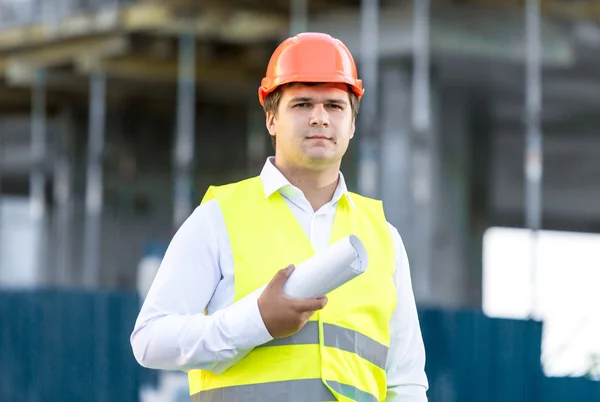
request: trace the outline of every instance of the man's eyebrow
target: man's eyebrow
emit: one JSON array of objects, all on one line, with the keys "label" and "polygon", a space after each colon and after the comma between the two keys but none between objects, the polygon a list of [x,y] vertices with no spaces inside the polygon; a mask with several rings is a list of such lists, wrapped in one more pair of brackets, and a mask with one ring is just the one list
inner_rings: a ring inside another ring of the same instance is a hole
[{"label": "man's eyebrow", "polygon": [[[301,102],[310,102],[314,100],[313,98],[307,97],[295,97],[290,100],[290,103]],[[348,104],[346,103],[348,102],[343,99],[336,98],[334,99],[328,99],[324,102],[326,103],[341,104]]]},{"label": "man's eyebrow", "polygon": [[342,99],[329,99],[328,98],[327,103],[345,104],[349,103],[346,100]]},{"label": "man's eyebrow", "polygon": [[301,102],[309,102],[313,100],[312,98],[308,97],[295,97],[290,100],[290,103]]}]

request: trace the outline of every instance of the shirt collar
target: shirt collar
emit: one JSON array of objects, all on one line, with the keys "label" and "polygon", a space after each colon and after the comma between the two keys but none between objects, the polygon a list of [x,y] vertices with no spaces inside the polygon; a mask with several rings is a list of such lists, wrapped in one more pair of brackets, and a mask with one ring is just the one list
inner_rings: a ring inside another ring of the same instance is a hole
[{"label": "shirt collar", "polygon": [[[278,191],[294,190],[300,192],[298,188],[294,187],[276,167],[274,163],[275,159],[272,155],[266,161],[260,174],[261,179],[264,187],[265,197],[268,198],[274,193]],[[355,206],[354,202],[348,189],[342,172],[339,172],[339,179],[338,184],[331,201],[333,205],[343,197],[345,197],[350,205],[354,208]]]}]

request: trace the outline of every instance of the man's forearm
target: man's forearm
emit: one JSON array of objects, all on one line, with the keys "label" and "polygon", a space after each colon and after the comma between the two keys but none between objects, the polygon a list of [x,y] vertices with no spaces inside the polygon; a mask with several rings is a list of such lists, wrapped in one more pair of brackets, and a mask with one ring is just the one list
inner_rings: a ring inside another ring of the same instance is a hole
[{"label": "man's forearm", "polygon": [[248,297],[208,317],[202,314],[189,315],[157,313],[146,319],[140,318],[131,336],[131,343],[135,357],[139,364],[148,368],[168,370],[185,370],[198,369],[224,371],[223,363],[239,360],[239,353],[248,353],[251,349],[272,339],[265,327],[258,310],[256,299]]}]

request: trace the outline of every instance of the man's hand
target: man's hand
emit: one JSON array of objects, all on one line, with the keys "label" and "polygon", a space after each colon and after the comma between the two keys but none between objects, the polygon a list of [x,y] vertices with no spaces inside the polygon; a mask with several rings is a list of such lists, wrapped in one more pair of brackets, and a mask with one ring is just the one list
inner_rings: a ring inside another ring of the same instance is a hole
[{"label": "man's hand", "polygon": [[267,329],[273,338],[280,338],[289,336],[295,334],[303,327],[314,312],[325,307],[327,301],[327,297],[304,299],[291,298],[283,292],[283,286],[288,277],[291,275],[295,267],[291,265],[286,268],[279,271],[265,288],[258,300],[258,306],[264,323]]}]

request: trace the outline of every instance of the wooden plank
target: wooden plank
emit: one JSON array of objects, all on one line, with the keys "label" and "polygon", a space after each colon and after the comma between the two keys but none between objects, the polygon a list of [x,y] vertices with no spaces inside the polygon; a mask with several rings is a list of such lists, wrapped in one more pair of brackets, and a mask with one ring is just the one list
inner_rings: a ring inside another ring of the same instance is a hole
[{"label": "wooden plank", "polygon": [[[110,77],[117,77],[140,81],[176,81],[178,77],[178,66],[176,60],[153,60],[145,58],[131,56],[125,58],[109,60],[92,60],[83,58],[78,61],[77,70],[81,73],[88,74],[96,69],[105,73]],[[213,62],[209,63],[204,62],[197,65],[196,75],[198,83],[214,83],[218,82],[235,83],[245,83],[254,78],[254,76],[245,70],[240,64],[232,63],[217,63]]]},{"label": "wooden plank", "polygon": [[139,30],[152,29],[168,24],[172,20],[168,2],[158,3],[137,2],[133,4],[116,8],[102,10],[97,12],[71,16],[61,20],[58,24],[46,23],[37,23],[32,25],[15,27],[0,31],[0,51],[12,50],[25,47],[35,46],[82,37],[101,34],[108,34],[112,32],[120,31],[125,33]]},{"label": "wooden plank", "polygon": [[[288,17],[272,13],[254,12],[241,10],[229,16],[217,27],[212,31],[207,29],[206,35],[213,35],[218,37],[223,40],[240,43],[254,42],[274,39],[286,34],[289,23]],[[203,31],[198,33],[202,35]]]},{"label": "wooden plank", "polygon": [[0,51],[9,51],[25,47],[42,45],[65,40],[81,37],[109,33],[117,29],[119,25],[118,12],[112,10],[112,13],[106,12],[101,12],[85,15],[69,17],[62,20],[57,24],[47,23],[39,23],[27,26],[16,27],[9,29],[0,31]]},{"label": "wooden plank", "polygon": [[[66,94],[75,93],[87,92],[89,88],[89,78],[84,76],[77,75],[66,72],[46,71],[45,86],[50,90],[57,90]],[[35,79],[36,69],[23,69],[6,77],[5,82],[8,87],[17,90],[26,90],[30,91]]]},{"label": "wooden plank", "polygon": [[126,31],[139,31],[152,30],[170,25],[173,19],[171,9],[167,1],[159,3],[157,2],[138,3],[123,7],[120,14],[120,28]]},{"label": "wooden plank", "polygon": [[120,55],[129,50],[129,42],[127,38],[120,36],[114,36],[103,38],[89,38],[79,39],[62,43],[55,43],[40,47],[30,48],[12,53],[4,56],[0,56],[0,74],[4,73],[8,75],[14,74],[18,75],[20,70],[32,70],[57,66],[72,62],[74,59],[83,55],[88,55],[96,57],[104,57]]},{"label": "wooden plank", "polygon": [[199,15],[190,17],[172,14],[168,16],[161,14],[160,18],[145,17],[145,13],[131,13],[131,18],[127,17],[123,19],[123,30],[128,31],[141,31],[170,36],[175,36],[185,33],[192,32],[200,38],[208,38],[241,43],[249,43],[276,38],[286,31],[289,22],[287,16],[271,12],[234,9],[222,6],[212,6],[202,11]]}]

